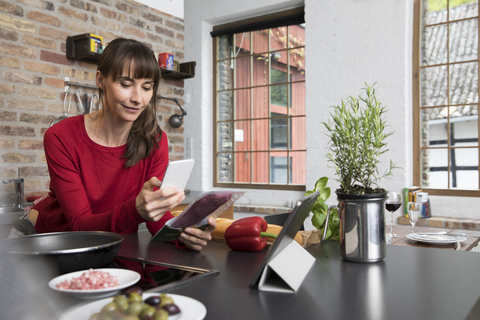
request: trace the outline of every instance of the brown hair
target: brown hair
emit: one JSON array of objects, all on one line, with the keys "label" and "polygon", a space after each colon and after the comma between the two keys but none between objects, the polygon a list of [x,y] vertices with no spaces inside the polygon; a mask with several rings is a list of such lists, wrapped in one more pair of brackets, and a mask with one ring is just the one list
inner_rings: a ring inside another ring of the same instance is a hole
[{"label": "brown hair", "polygon": [[[113,81],[122,76],[125,66],[131,66],[131,61],[135,62],[132,77],[136,79],[152,79],[154,84],[153,89],[153,96],[150,102],[142,113],[134,122],[128,137],[126,150],[123,158],[127,159],[125,163],[125,167],[132,167],[141,160],[149,156],[154,147],[159,148],[159,142],[162,132],[157,122],[156,108],[158,99],[157,95],[160,79],[160,69],[156,58],[154,52],[143,43],[130,39],[118,38],[113,40],[109,43],[100,57],[97,70],[101,72],[102,76],[106,78],[111,76]],[[104,94],[103,90],[99,89],[99,99],[103,104],[104,98]]]}]

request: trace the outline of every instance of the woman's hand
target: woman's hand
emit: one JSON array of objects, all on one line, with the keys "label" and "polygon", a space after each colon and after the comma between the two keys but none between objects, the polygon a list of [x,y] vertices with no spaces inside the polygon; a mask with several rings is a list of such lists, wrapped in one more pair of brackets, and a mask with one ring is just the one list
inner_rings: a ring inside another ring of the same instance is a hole
[{"label": "woman's hand", "polygon": [[199,251],[208,244],[206,243],[211,240],[211,235],[212,231],[216,228],[217,225],[216,220],[210,217],[208,220],[209,225],[204,231],[200,229],[190,227],[185,229],[181,234],[179,240],[189,248],[196,251]]},{"label": "woman's hand", "polygon": [[165,213],[171,210],[178,205],[185,199],[184,191],[178,192],[176,188],[169,188],[153,191],[154,187],[160,187],[161,183],[156,176],[147,181],[144,185],[138,196],[136,198],[136,206],[137,210],[143,219],[156,222],[160,220]]}]

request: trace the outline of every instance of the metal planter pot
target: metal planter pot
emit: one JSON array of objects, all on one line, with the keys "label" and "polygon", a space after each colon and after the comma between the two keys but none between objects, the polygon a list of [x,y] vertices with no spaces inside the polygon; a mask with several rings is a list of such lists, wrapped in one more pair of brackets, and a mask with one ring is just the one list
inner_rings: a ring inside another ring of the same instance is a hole
[{"label": "metal planter pot", "polygon": [[386,254],[385,216],[384,209],[384,205],[387,198],[387,193],[368,194],[362,195],[341,193],[337,192],[338,206],[329,206],[326,223],[327,225],[329,216],[331,208],[338,208],[340,224],[340,232],[341,254],[344,260],[358,262],[374,262],[383,260]]}]

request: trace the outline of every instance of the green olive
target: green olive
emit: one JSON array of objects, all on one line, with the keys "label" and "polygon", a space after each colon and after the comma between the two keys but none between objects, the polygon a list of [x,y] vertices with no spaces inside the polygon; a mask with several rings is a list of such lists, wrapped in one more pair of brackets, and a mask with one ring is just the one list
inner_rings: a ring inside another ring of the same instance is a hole
[{"label": "green olive", "polygon": [[125,315],[119,319],[124,320],[139,320],[139,318],[137,316],[133,315]]},{"label": "green olive", "polygon": [[123,313],[127,311],[129,307],[128,298],[124,295],[117,295],[114,299],[114,301],[117,305],[118,306],[118,310],[122,312]]},{"label": "green olive", "polygon": [[138,302],[133,302],[129,304],[127,313],[131,315],[137,316],[140,315],[143,309],[143,307],[142,303]]},{"label": "green olive", "polygon": [[118,307],[116,303],[112,302],[110,302],[102,308],[101,313],[102,317],[104,316],[108,316],[108,315],[116,313],[118,311]]},{"label": "green olive", "polygon": [[132,294],[131,292],[128,298],[128,302],[132,303],[133,302],[143,302],[142,298],[142,294],[141,296],[140,294],[136,292],[132,292]]},{"label": "green olive", "polygon": [[160,306],[162,307],[169,304],[174,304],[174,302],[172,298],[167,296],[165,296],[161,297],[161,299]]},{"label": "green olive", "polygon": [[162,309],[160,309],[156,311],[154,319],[157,320],[167,320],[169,316],[169,313],[166,311]]},{"label": "green olive", "polygon": [[148,317],[154,317],[154,316],[156,312],[157,311],[155,307],[147,305],[147,307],[142,311],[141,316],[142,319]]}]

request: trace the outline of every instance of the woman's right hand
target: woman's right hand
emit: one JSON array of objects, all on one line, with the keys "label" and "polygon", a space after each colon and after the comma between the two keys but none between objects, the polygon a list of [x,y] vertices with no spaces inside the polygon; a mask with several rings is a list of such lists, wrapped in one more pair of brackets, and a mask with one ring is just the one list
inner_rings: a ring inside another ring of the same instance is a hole
[{"label": "woman's right hand", "polygon": [[185,199],[184,191],[179,191],[175,188],[169,188],[152,191],[156,187],[160,187],[161,183],[159,179],[155,177],[153,177],[145,183],[142,189],[136,199],[136,206],[137,210],[143,219],[156,222],[159,221],[166,212],[171,210],[178,205]]}]

